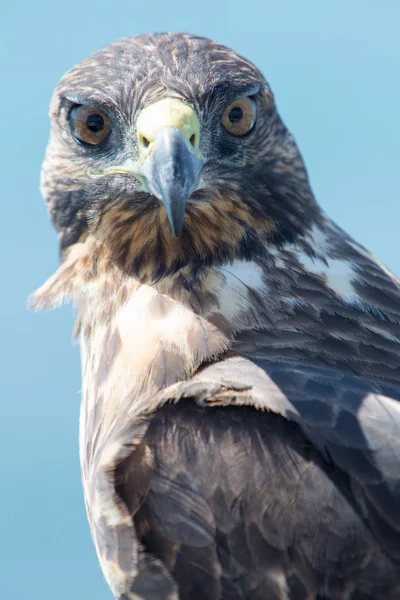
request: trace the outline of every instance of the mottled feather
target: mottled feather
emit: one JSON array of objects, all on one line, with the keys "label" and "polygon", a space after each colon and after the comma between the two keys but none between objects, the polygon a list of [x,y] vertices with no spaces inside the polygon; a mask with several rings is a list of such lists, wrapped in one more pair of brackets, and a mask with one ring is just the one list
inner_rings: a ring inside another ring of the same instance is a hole
[{"label": "mottled feather", "polygon": [[[313,197],[300,153],[276,111],[272,93],[261,73],[249,61],[221,45],[199,37],[180,34],[151,34],[124,39],[92,55],[63,76],[51,103],[52,130],[43,171],[42,188],[52,220],[60,234],[62,262],[58,270],[32,297],[36,308],[50,308],[71,300],[78,308],[76,331],[81,343],[83,377],[80,444],[85,499],[94,542],[105,577],[118,600],[240,600],[364,600],[400,598],[400,283],[378,260],[344,233],[322,212]],[[126,175],[93,179],[89,172],[136,159],[136,118],[144,106],[168,95],[185,99],[198,113],[201,130],[200,150],[207,159],[202,175],[205,185],[189,198],[182,237],[173,238],[163,205]],[[113,119],[114,127],[102,150],[89,150],[76,144],[68,128],[68,113],[75,103],[100,107]],[[258,120],[253,132],[239,139],[229,138],[220,125],[222,112],[230,102],[243,93],[257,98]]]}]

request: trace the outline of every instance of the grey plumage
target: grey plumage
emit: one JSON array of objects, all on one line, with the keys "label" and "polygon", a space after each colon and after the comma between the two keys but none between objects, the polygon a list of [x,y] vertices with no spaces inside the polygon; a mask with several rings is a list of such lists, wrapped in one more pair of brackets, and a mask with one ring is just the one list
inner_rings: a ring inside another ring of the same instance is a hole
[{"label": "grey plumage", "polygon": [[[159,34],[128,38],[99,51],[65,75],[54,94],[51,111],[52,131],[43,171],[42,188],[53,221],[60,234],[62,265],[31,300],[37,308],[47,308],[71,299],[78,307],[77,333],[81,341],[83,378],[80,445],[85,497],[94,541],[106,579],[118,600],[201,599],[357,600],[400,597],[400,516],[400,282],[367,251],[351,239],[322,212],[313,197],[304,164],[293,139],[279,118],[268,83],[252,64],[229,49],[202,38],[180,34]],[[151,104],[173,96],[192,108],[200,123],[199,153],[204,162],[197,188],[188,199],[182,236],[174,239],[164,207],[134,174],[141,157],[136,118]],[[109,119],[110,132],[97,147],[78,142],[70,125],[72,107],[85,105]],[[251,97],[257,105],[257,123],[237,138],[221,125],[226,109],[239,97]]]}]

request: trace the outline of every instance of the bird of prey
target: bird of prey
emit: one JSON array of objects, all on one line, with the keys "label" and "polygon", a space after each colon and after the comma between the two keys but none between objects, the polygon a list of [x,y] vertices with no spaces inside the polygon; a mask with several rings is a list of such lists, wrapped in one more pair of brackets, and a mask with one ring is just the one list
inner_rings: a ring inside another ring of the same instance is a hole
[{"label": "bird of prey", "polygon": [[59,82],[51,102],[51,134],[42,174],[42,191],[61,243],[61,266],[32,297],[36,308],[50,308],[70,299],[78,308],[76,331],[81,345],[83,386],[80,428],[80,451],[85,500],[93,539],[105,577],[117,600],[353,600],[400,599],[400,283],[379,261],[332,222],[313,197],[304,163],[294,140],[279,117],[271,89],[259,70],[249,61],[223,45],[191,34],[162,33],[134,36],[109,45],[71,69]]}]

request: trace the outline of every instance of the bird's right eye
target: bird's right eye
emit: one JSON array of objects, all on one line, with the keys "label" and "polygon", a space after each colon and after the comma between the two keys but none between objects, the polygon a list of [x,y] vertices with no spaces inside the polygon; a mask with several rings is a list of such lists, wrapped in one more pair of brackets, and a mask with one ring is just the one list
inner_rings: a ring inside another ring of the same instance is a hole
[{"label": "bird's right eye", "polygon": [[86,145],[95,146],[103,142],[109,133],[111,128],[109,119],[105,113],[93,107],[85,105],[76,105],[71,109],[69,116],[69,122],[72,133],[76,140]]}]

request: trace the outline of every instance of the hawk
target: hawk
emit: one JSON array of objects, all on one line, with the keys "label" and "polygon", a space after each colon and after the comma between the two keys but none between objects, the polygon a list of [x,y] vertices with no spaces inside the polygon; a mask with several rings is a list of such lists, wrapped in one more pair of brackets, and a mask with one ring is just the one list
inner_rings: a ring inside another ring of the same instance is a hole
[{"label": "hawk", "polygon": [[81,346],[83,384],[80,426],[80,452],[85,501],[95,547],[107,582],[117,600],[323,600],[399,599],[400,586],[400,283],[379,261],[332,222],[313,197],[304,163],[294,140],[279,117],[269,84],[251,62],[221,44],[191,34],[162,33],[134,36],[109,45],[74,67],[61,80],[51,100],[51,134],[42,173],[42,189],[52,221],[59,233],[62,261],[57,271],[32,297],[36,308],[52,308],[69,299],[78,307],[76,330]]}]

